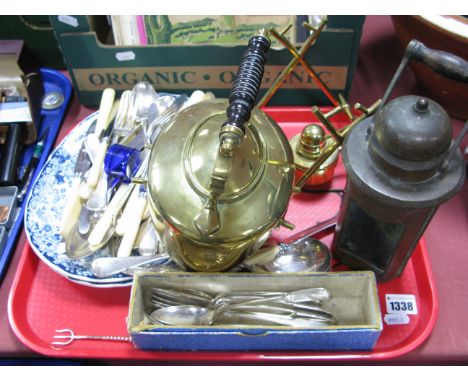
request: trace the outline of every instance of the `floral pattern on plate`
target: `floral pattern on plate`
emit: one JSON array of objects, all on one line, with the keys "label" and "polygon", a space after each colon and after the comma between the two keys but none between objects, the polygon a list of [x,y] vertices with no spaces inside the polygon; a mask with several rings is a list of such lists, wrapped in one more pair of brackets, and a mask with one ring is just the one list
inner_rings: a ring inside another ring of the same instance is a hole
[{"label": "floral pattern on plate", "polygon": [[102,251],[98,251],[94,254],[78,260],[70,259],[65,252],[65,245],[60,234],[60,230],[62,213],[74,174],[74,169],[79,150],[90,126],[97,116],[97,113],[93,113],[76,126],[52,153],[36,179],[26,204],[25,215],[25,230],[30,244],[35,253],[50,267],[55,271],[73,281],[82,281],[91,285],[99,284],[110,286],[124,282],[131,282],[132,277],[124,274],[118,274],[107,279],[100,279],[96,277],[91,269],[91,263],[96,258],[102,256]]}]

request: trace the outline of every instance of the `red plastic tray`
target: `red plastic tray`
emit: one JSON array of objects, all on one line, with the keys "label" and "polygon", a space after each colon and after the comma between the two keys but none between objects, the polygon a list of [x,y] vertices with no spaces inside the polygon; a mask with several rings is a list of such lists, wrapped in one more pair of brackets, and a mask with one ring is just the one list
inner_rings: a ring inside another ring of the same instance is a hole
[{"label": "red plastic tray", "polygon": [[[99,335],[128,336],[126,325],[130,288],[99,289],[76,284],[54,272],[35,255],[29,245],[25,246],[11,289],[8,310],[10,323],[16,335],[27,346],[41,354],[53,357],[111,359],[168,361],[238,363],[280,363],[325,361],[378,360],[394,358],[411,351],[423,343],[430,334],[436,322],[438,311],[437,295],[424,241],[420,241],[400,278],[378,285],[382,316],[386,315],[385,294],[415,294],[418,305],[418,315],[410,315],[410,324],[389,326],[385,324],[381,335],[373,351],[343,351],[339,352],[309,351],[254,351],[236,352],[144,351],[136,349],[130,342],[121,342],[78,340],[65,347],[55,348],[50,345],[55,329],[71,328],[78,335]],[[301,193],[292,199],[286,218],[296,224],[297,231],[336,213],[340,202],[336,194],[313,195]],[[282,126],[288,136],[299,133],[306,123],[313,121],[313,116],[307,108],[267,108],[267,112]],[[344,168],[339,163],[332,184],[332,188],[342,188],[345,183]],[[274,234],[277,239],[289,235],[283,229]],[[333,234],[320,238],[329,243]],[[337,126],[344,122],[337,118]]]}]

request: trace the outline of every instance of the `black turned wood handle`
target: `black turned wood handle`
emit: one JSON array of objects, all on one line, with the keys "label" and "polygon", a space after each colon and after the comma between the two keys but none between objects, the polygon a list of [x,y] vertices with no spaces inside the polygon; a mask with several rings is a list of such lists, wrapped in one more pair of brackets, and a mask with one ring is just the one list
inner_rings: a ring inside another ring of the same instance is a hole
[{"label": "black turned wood handle", "polygon": [[238,128],[245,134],[245,129],[244,125],[250,118],[251,112],[254,106],[260,87],[263,76],[266,59],[266,53],[270,46],[270,41],[266,36],[261,35],[250,38],[248,48],[243,57],[241,62],[232,88],[229,97],[229,105],[226,111],[227,119],[223,126],[234,126]]},{"label": "black turned wood handle", "polygon": [[416,40],[412,40],[407,47],[406,54],[408,54],[410,59],[422,63],[438,74],[450,79],[461,82],[468,83],[468,62],[461,58],[453,54],[447,52],[431,49],[427,47],[422,43]]}]

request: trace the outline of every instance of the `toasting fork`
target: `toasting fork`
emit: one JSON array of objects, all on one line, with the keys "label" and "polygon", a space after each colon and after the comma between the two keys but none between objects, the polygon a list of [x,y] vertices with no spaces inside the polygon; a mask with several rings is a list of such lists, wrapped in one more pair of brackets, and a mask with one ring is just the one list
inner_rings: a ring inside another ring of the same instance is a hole
[{"label": "toasting fork", "polygon": [[120,336],[104,336],[82,335],[76,335],[72,330],[68,329],[59,329],[54,332],[58,333],[54,335],[53,338],[61,341],[55,341],[50,344],[53,346],[66,346],[70,344],[76,340],[101,340],[108,341],[127,342],[131,341],[130,337]]}]

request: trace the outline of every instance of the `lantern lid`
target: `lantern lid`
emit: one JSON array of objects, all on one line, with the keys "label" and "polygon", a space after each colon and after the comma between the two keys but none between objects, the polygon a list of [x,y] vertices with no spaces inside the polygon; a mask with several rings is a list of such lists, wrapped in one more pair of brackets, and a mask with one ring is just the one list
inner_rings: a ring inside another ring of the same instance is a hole
[{"label": "lantern lid", "polygon": [[447,166],[442,166],[456,144],[452,141],[452,131],[449,118],[444,110],[436,102],[417,96],[405,96],[391,101],[375,115],[367,118],[354,127],[344,141],[342,150],[344,166],[353,184],[372,198],[376,199],[384,204],[400,208],[431,208],[451,198],[462,187],[465,177],[462,153],[457,149]]},{"label": "lantern lid", "polygon": [[385,105],[375,118],[374,129],[375,138],[380,145],[388,154],[400,159],[412,161],[424,161],[431,160],[443,154],[449,149],[452,138],[452,130],[449,117],[445,110],[434,101],[418,96],[410,95],[397,98]]}]

